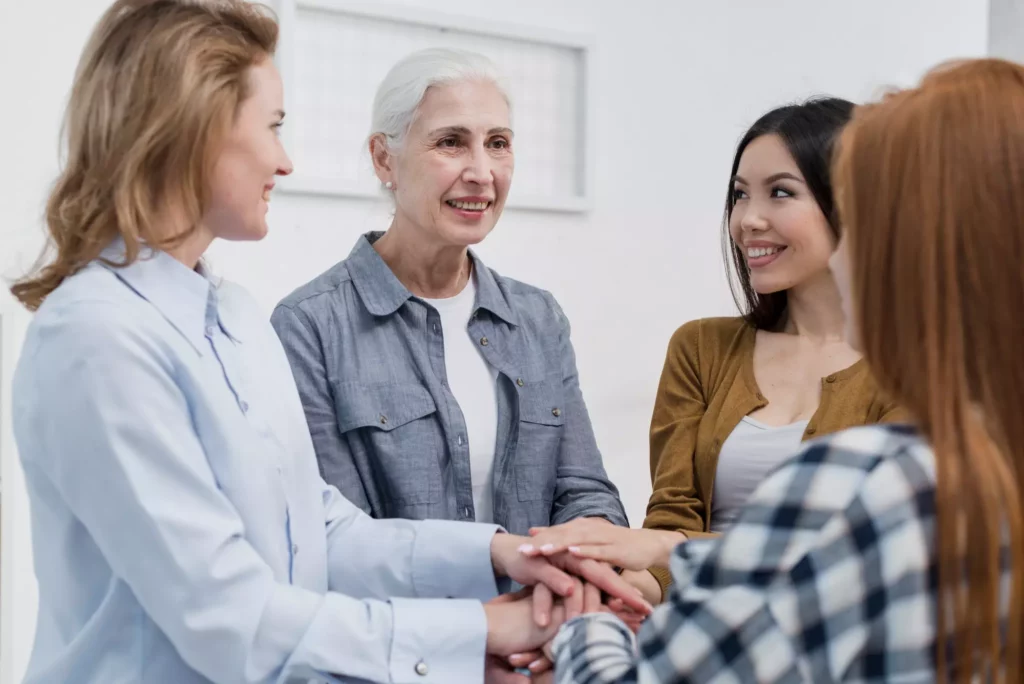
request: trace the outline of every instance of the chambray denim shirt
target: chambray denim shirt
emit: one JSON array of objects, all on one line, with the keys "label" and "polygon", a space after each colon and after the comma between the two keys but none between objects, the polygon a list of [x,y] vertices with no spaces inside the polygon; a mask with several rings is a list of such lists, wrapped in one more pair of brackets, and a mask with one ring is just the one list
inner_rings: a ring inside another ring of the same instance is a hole
[{"label": "chambray denim shirt", "polygon": [[[26,683],[246,684],[301,681],[448,684],[483,680],[487,625],[481,601],[498,595],[489,552],[496,526],[442,521],[374,520],[347,501],[320,476],[288,361],[262,310],[239,287],[213,282],[159,251],[120,270],[95,263],[64,282],[43,304],[31,325],[13,382],[13,422],[30,500],[35,568],[39,583],[39,619]],[[117,248],[105,256],[120,261]]]},{"label": "chambray denim shirt", "polygon": [[[281,301],[271,318],[291,363],[323,476],[350,500],[376,518],[474,520],[469,448],[464,416],[446,382],[443,332],[438,311],[406,290],[372,246],[382,233],[360,236],[349,257]],[[555,524],[581,517],[602,517],[620,525],[628,525],[617,491],[606,475],[579,384],[568,322],[554,298],[545,291],[497,275],[471,253],[478,282],[477,302],[468,330],[489,363],[498,370],[498,427],[494,473],[494,522],[522,535],[532,526]]]}]

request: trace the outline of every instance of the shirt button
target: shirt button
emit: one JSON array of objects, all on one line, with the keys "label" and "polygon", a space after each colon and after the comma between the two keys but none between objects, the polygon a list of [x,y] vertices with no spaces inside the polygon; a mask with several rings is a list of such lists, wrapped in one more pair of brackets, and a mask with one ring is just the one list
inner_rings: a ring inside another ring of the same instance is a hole
[{"label": "shirt button", "polygon": [[206,334],[209,335],[213,335],[215,331],[215,327],[211,325],[206,327]]},{"label": "shirt button", "polygon": [[291,548],[292,553],[293,555],[297,555],[299,551],[299,548],[297,544],[293,544]]},{"label": "shirt button", "polygon": [[516,381],[516,383],[519,387],[523,387],[524,385],[525,384],[523,379],[522,378],[518,378]]},{"label": "shirt button", "polygon": [[559,408],[554,408],[552,411],[552,415],[556,417],[560,416],[562,412]]},{"label": "shirt button", "polygon": [[462,446],[464,440],[462,435],[461,434],[457,436],[457,442],[459,446]]},{"label": "shirt button", "polygon": [[812,426],[809,426],[806,431],[808,435],[814,435],[816,432],[816,428]]},{"label": "shirt button", "polygon": [[436,323],[434,323],[433,326],[433,331],[435,334],[440,332],[440,326]]},{"label": "shirt button", "polygon": [[488,337],[482,337],[480,340],[480,344],[483,346],[488,346],[489,342],[487,338]]},{"label": "shirt button", "polygon": [[380,424],[385,425],[386,425],[388,421],[386,416],[385,415],[381,415],[379,419]]},{"label": "shirt button", "polygon": [[243,413],[247,413],[249,409],[249,404],[244,400],[240,402],[240,407]]},{"label": "shirt button", "polygon": [[429,673],[429,669],[426,663],[420,660],[415,666],[415,672],[421,676],[425,676]]},{"label": "shirt button", "polygon": [[472,510],[470,507],[466,506],[463,510],[464,517],[468,519],[472,517]]}]

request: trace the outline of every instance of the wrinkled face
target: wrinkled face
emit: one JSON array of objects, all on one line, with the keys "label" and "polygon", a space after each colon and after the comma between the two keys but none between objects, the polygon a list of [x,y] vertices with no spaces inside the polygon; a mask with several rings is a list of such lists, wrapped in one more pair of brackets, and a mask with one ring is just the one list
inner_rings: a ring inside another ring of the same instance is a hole
[{"label": "wrinkled face", "polygon": [[241,103],[232,125],[225,137],[213,168],[209,206],[202,220],[215,237],[231,240],[259,240],[267,234],[266,214],[275,177],[290,174],[293,168],[277,134],[284,116],[282,83],[279,73],[271,60],[266,59],[249,70],[249,96]]},{"label": "wrinkled face", "polygon": [[733,183],[734,206],[729,219],[729,229],[732,240],[742,251],[750,268],[750,285],[758,294],[769,294],[793,288],[827,271],[835,243],[835,238],[825,216],[806,183],[795,161],[780,137],[771,133],[752,140],[742,154]]},{"label": "wrinkled face", "polygon": [[429,88],[422,101],[402,149],[390,158],[384,170],[378,164],[378,174],[383,182],[392,181],[396,207],[396,219],[416,229],[431,242],[452,246],[468,246],[481,242],[494,227],[502,212],[510,187],[514,166],[509,106],[504,96],[494,84],[486,81],[469,80]]}]

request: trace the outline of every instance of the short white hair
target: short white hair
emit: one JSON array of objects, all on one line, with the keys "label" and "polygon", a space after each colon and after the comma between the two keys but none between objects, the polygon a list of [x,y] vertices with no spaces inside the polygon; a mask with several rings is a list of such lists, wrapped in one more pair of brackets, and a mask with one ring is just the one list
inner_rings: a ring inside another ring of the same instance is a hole
[{"label": "short white hair", "polygon": [[410,54],[392,67],[379,86],[374,99],[370,137],[381,134],[385,136],[388,148],[392,152],[400,151],[426,93],[430,87],[471,80],[479,80],[493,83],[508,103],[511,117],[511,101],[501,75],[492,61],[484,55],[464,50],[444,48],[429,48]]}]

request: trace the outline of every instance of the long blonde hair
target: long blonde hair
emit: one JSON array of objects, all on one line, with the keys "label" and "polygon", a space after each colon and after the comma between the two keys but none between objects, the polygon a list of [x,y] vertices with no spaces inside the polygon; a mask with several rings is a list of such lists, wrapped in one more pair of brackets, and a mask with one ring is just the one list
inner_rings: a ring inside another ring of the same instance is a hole
[{"label": "long blonde hair", "polygon": [[[892,94],[876,104],[860,108],[841,139],[834,167],[841,217],[849,244],[854,304],[864,355],[884,387],[912,413],[935,452],[938,590],[937,673],[939,680],[1020,682],[1024,676],[1024,519],[1021,496],[1024,491],[1024,274],[1024,66],[984,58],[945,66],[931,72],[917,88]],[[1013,572],[1008,588],[1001,578],[1008,562]]]},{"label": "long blonde hair", "polygon": [[[204,211],[213,152],[247,92],[249,68],[274,54],[279,29],[269,10],[242,0],[118,0],[103,16],[88,41],[75,76],[64,123],[66,161],[46,204],[46,216],[49,244],[34,272],[10,288],[15,297],[33,311],[61,282],[95,259],[119,235],[126,244],[126,263],[136,260],[141,244],[164,248],[179,244],[191,234]],[[165,235],[153,221],[168,205],[182,212],[190,228],[176,235]]]}]

